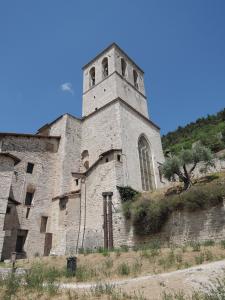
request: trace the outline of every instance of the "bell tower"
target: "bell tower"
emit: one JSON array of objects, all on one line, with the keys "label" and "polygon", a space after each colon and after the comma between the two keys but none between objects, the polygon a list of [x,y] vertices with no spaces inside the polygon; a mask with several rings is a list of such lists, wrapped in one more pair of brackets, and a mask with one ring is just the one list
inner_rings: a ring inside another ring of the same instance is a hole
[{"label": "bell tower", "polygon": [[83,103],[82,116],[85,117],[116,99],[119,98],[126,102],[141,114],[148,118],[148,113],[147,100],[145,95],[144,78],[143,79],[144,73],[136,64],[117,44],[113,43],[83,67]]}]

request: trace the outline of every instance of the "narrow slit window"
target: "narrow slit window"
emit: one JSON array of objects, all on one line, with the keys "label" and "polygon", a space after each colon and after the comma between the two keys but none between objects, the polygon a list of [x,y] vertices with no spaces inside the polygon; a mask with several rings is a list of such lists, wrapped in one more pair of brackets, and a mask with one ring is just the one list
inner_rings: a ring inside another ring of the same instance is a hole
[{"label": "narrow slit window", "polygon": [[42,216],[41,219],[40,233],[46,233],[47,225],[48,217],[44,216]]},{"label": "narrow slit window", "polygon": [[76,186],[80,185],[79,184],[79,179],[76,179],[75,182],[76,182]]},{"label": "narrow slit window", "polygon": [[121,159],[121,155],[117,155],[117,161],[119,161],[120,163]]},{"label": "narrow slit window", "polygon": [[26,215],[26,219],[28,219],[30,211],[30,207],[27,207]]},{"label": "narrow slit window", "polygon": [[27,173],[32,174],[33,172],[34,164],[29,162],[28,161],[27,168]]},{"label": "narrow slit window", "polygon": [[25,204],[27,206],[31,206],[33,198],[34,192],[28,192],[26,193]]}]

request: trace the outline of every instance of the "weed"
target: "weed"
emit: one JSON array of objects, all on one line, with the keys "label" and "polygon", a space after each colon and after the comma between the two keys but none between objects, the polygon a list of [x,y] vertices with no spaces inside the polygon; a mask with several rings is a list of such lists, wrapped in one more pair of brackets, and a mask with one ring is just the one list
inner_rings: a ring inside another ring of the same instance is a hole
[{"label": "weed", "polygon": [[225,240],[221,240],[220,244],[222,249],[225,249]]},{"label": "weed", "polygon": [[115,249],[116,258],[117,256],[118,258],[121,254],[121,250],[117,248],[118,249]]},{"label": "weed", "polygon": [[191,242],[190,245],[192,247],[192,251],[195,252],[199,252],[201,248],[201,247],[200,243],[196,242]]},{"label": "weed", "polygon": [[93,250],[91,248],[87,248],[85,249],[83,254],[86,255],[93,253]]},{"label": "weed", "polygon": [[204,261],[204,253],[199,254],[201,255],[195,256],[195,260],[196,264],[202,264]]},{"label": "weed", "polygon": [[21,278],[17,276],[13,273],[11,273],[3,280],[2,284],[4,284],[6,288],[5,295],[4,293],[4,298],[5,300],[12,299],[12,296],[15,296],[20,286],[21,282]]},{"label": "weed", "polygon": [[206,250],[204,253],[205,259],[207,261],[213,261],[213,255],[211,251],[210,250]]},{"label": "weed", "polygon": [[151,258],[151,254],[149,250],[145,249],[141,251],[140,256],[143,258],[150,259]]},{"label": "weed", "polygon": [[191,263],[187,262],[184,262],[184,268],[190,268],[192,266]]},{"label": "weed", "polygon": [[96,278],[96,270],[95,270],[90,267],[88,267],[84,265],[81,265],[77,267],[76,272],[76,280],[79,281],[87,281],[94,278],[95,276]]},{"label": "weed", "polygon": [[167,259],[168,266],[172,266],[175,262],[176,258],[173,250],[169,250],[171,251],[168,253],[166,260]]},{"label": "weed", "polygon": [[114,293],[115,287],[115,286],[110,284],[104,283],[106,284],[100,283],[95,286],[96,287],[91,288],[91,292],[93,296],[98,297],[102,296],[103,295],[112,295]]},{"label": "weed", "polygon": [[128,252],[129,251],[129,247],[126,245],[122,245],[120,246],[121,252]]},{"label": "weed", "polygon": [[110,256],[110,253],[106,248],[103,253],[102,251],[102,255],[105,257]]},{"label": "weed", "polygon": [[131,268],[133,273],[136,274],[140,273],[142,268],[142,263],[140,259],[136,258],[136,259]]},{"label": "weed", "polygon": [[186,299],[185,295],[183,291],[177,291],[179,292],[172,294],[173,293],[169,293],[163,292],[162,297],[163,300],[184,300]]},{"label": "weed", "polygon": [[25,279],[26,287],[37,291],[41,291],[43,290],[44,276],[44,267],[42,264],[38,263],[36,264],[34,264],[31,268],[25,275]]},{"label": "weed", "polygon": [[181,264],[183,260],[183,257],[181,253],[179,253],[175,255],[175,259],[177,263]]},{"label": "weed", "polygon": [[104,263],[105,268],[107,269],[111,269],[113,266],[113,260],[111,258],[107,258]]},{"label": "weed", "polygon": [[215,241],[211,240],[207,240],[203,242],[203,246],[207,247],[210,246],[214,246],[215,245]]},{"label": "weed", "polygon": [[126,276],[130,274],[130,267],[127,263],[123,263],[119,265],[118,268],[118,274],[122,275],[126,275]]}]

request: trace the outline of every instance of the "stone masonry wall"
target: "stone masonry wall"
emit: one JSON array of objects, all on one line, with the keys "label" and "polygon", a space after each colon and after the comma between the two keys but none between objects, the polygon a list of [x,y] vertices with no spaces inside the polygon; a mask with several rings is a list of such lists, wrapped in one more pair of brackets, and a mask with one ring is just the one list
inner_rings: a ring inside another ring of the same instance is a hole
[{"label": "stone masonry wall", "polygon": [[191,241],[196,241],[201,242],[207,240],[215,240],[219,241],[225,239],[225,200],[222,204],[206,210],[202,210],[193,212],[189,212],[185,211],[177,212],[172,213],[168,220],[163,227],[160,233],[156,234],[146,237],[134,236],[134,244],[143,243],[149,242],[151,240],[158,239],[164,242],[171,242],[177,244],[184,244]]},{"label": "stone masonry wall", "polygon": [[[28,233],[24,247],[27,256],[33,256],[36,252],[43,256],[45,233],[40,233],[41,217],[44,216],[48,216],[48,223],[50,223],[50,215],[49,211],[54,191],[54,184],[57,179],[56,172],[56,156],[58,148],[58,139],[49,138],[18,136],[7,136],[2,139],[2,151],[9,152],[21,159],[21,162],[16,165],[14,169],[14,173],[12,179],[11,197],[22,204],[17,206],[17,211],[19,222],[19,229],[28,230]],[[33,191],[34,193],[32,203],[30,207],[29,215],[27,216],[28,208],[25,204],[26,191]],[[28,174],[26,170],[28,162],[33,163],[34,167],[32,174]]]},{"label": "stone masonry wall", "polygon": [[4,225],[6,210],[8,202],[9,192],[10,194],[10,188],[12,180],[12,174],[14,166],[14,161],[12,158],[0,155],[0,261],[2,258],[2,254],[5,236]]},{"label": "stone masonry wall", "polygon": [[87,149],[89,153],[89,164],[90,166],[98,159],[100,154],[111,149],[117,149],[121,148],[121,142],[119,116],[119,103],[114,104],[109,106],[97,113],[85,119],[84,120],[82,126],[81,153],[82,152]]},{"label": "stone masonry wall", "polygon": [[159,130],[152,125],[147,121],[137,114],[124,104],[120,103],[120,120],[123,155],[123,159],[127,161],[124,165],[124,181],[125,181],[124,185],[128,185],[140,191],[142,190],[140,167],[138,148],[138,141],[139,137],[143,134],[147,139],[149,143],[152,155],[152,162],[154,171],[155,185],[156,188],[163,187],[164,185],[160,180],[158,167],[160,163],[164,163],[164,157],[162,149],[160,134]]}]

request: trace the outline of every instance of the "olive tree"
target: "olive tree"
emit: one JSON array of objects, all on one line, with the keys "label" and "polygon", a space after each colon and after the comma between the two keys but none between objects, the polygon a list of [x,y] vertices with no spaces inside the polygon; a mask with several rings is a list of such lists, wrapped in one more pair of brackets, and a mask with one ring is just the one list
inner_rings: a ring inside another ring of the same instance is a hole
[{"label": "olive tree", "polygon": [[162,167],[162,172],[166,179],[170,180],[176,176],[178,176],[180,181],[184,182],[184,190],[187,190],[192,184],[191,178],[194,170],[200,162],[203,164],[202,172],[204,170],[206,171],[209,166],[214,166],[213,159],[213,155],[211,150],[200,144],[196,144],[192,149],[185,149],[181,151],[178,155],[169,157],[166,159]]}]

